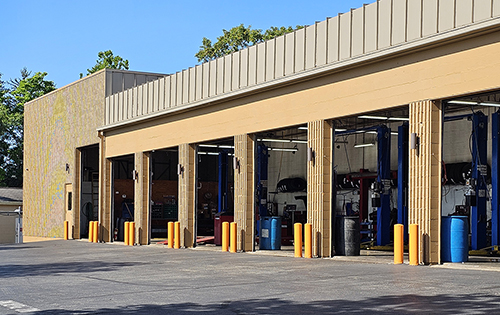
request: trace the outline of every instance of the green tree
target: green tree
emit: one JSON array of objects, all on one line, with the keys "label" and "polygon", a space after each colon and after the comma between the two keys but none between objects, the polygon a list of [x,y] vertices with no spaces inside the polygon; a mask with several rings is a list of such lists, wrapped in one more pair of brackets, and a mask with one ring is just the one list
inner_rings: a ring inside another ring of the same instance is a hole
[{"label": "green tree", "polygon": [[[96,65],[89,69],[87,69],[87,75],[89,75],[106,68],[111,69],[120,69],[129,70],[129,61],[124,59],[119,56],[115,56],[111,50],[101,51],[98,54],[98,58],[96,61]],[[83,73],[80,73],[80,78],[83,78]]]},{"label": "green tree", "polygon": [[202,44],[199,51],[195,55],[199,61],[206,62],[231,53],[235,52],[263,41],[271,39],[284,34],[292,32],[297,29],[303,28],[303,26],[296,26],[296,28],[290,27],[272,27],[265,31],[258,29],[252,29],[250,25],[246,27],[242,24],[227,30],[223,29],[223,35],[219,36],[213,45],[211,40],[205,37],[202,40]]},{"label": "green tree", "polygon": [[37,72],[32,76],[30,71],[25,68],[21,71],[21,77],[7,82],[2,81],[0,76],[0,164],[0,186],[21,187],[23,179],[23,151],[24,105],[28,102],[56,89],[54,82],[45,80],[46,72]]}]

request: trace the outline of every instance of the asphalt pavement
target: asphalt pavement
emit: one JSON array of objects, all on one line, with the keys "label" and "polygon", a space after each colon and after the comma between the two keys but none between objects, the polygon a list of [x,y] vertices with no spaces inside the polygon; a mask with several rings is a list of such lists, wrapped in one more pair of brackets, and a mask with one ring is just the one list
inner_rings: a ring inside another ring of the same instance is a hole
[{"label": "asphalt pavement", "polygon": [[432,266],[392,265],[390,255],[375,257],[316,259],[295,258],[270,252],[244,253],[222,253],[217,248],[201,247],[194,249],[169,249],[162,245],[138,246],[133,247],[116,244],[97,244],[80,241],[53,240],[19,245],[0,245],[0,314],[252,314],[430,314],[500,314],[500,268],[490,264],[488,268],[477,267],[473,264]]}]

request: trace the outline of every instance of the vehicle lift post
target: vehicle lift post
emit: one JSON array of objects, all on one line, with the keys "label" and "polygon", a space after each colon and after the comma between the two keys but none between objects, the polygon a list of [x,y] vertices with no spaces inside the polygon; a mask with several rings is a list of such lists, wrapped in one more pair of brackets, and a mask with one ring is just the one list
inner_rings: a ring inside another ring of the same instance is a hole
[{"label": "vehicle lift post", "polygon": [[378,151],[377,157],[378,157],[378,172],[377,182],[381,185],[380,202],[380,206],[377,210],[377,245],[382,246],[387,245],[390,241],[390,202],[391,196],[390,165],[391,129],[384,125],[377,127]]},{"label": "vehicle lift post", "polygon": [[492,227],[491,244],[492,246],[496,246],[500,245],[500,217],[499,213],[500,209],[500,167],[498,163],[500,162],[500,116],[499,112],[492,113],[492,160],[491,165],[492,187],[492,196],[491,204],[492,214],[491,229]]},{"label": "vehicle lift post", "polygon": [[473,128],[472,133],[472,177],[475,181],[476,205],[471,207],[471,246],[472,250],[479,250],[487,246],[486,237],[486,226],[487,222],[486,207],[487,198],[486,194],[487,190],[486,182],[487,170],[487,129],[488,117],[481,112],[477,112],[472,115]]},{"label": "vehicle lift post", "polygon": [[219,152],[218,161],[219,166],[218,171],[218,212],[228,211],[228,152],[225,150],[221,150],[223,151]]},{"label": "vehicle lift post", "polygon": [[398,194],[397,198],[398,202],[398,211],[397,222],[404,225],[404,241],[408,241],[408,191],[409,153],[409,125],[406,121],[400,126],[398,128]]}]

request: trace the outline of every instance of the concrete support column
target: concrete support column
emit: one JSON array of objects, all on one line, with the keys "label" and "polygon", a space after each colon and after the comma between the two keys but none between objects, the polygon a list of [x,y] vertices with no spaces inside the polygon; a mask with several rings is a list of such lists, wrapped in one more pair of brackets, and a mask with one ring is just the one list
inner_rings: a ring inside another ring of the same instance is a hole
[{"label": "concrete support column", "polygon": [[185,144],[179,145],[179,162],[181,170],[178,179],[179,189],[178,216],[180,223],[180,245],[186,247],[193,247],[195,243],[195,215],[196,209],[195,205],[196,183],[196,149],[195,145]]},{"label": "concrete support column", "polygon": [[416,149],[409,148],[409,224],[419,224],[419,263],[432,264],[440,263],[440,242],[441,220],[441,175],[442,153],[442,109],[441,102],[428,100],[409,104],[409,133],[415,133],[418,138]]},{"label": "concrete support column", "polygon": [[101,151],[100,155],[99,182],[99,213],[101,225],[101,232],[100,236],[104,242],[109,242],[113,239],[114,235],[114,231],[112,231],[112,225],[113,215],[112,202],[114,195],[112,188],[112,163],[110,159],[104,158],[105,154]]},{"label": "concrete support column", "polygon": [[134,221],[136,224],[136,229],[135,242],[136,242],[142,245],[148,245],[150,241],[149,227],[150,223],[149,217],[150,203],[150,152],[139,152],[135,154],[135,169],[137,172],[137,176],[135,184],[134,209]]},{"label": "concrete support column", "polygon": [[333,160],[332,145],[332,133],[333,129],[331,123],[323,120],[308,122],[308,148],[312,148],[312,155],[307,164],[307,222],[312,224],[313,244],[313,256],[322,257],[331,257],[333,254],[333,239],[332,235],[333,231],[332,227],[333,223],[334,208],[332,208],[332,194],[333,190],[332,183],[332,166]]},{"label": "concrete support column", "polygon": [[254,191],[255,187],[254,165],[255,161],[254,154],[254,147],[255,141],[254,137],[247,134],[234,136],[234,151],[237,162],[237,167],[234,171],[234,196],[235,204],[234,219],[237,224],[237,250],[242,251],[254,251],[254,213],[255,195]]}]

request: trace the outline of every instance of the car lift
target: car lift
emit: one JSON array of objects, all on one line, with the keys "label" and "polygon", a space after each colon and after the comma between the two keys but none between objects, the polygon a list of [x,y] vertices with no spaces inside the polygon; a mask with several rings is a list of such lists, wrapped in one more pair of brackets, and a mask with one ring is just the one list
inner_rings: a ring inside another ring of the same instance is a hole
[{"label": "car lift", "polygon": [[404,240],[408,241],[408,191],[409,169],[409,126],[408,122],[404,122],[401,126],[398,127],[398,191],[397,200],[398,204],[397,207],[398,211],[397,222],[404,225]]},{"label": "car lift", "polygon": [[500,217],[499,213],[500,209],[500,171],[499,167],[500,159],[500,116],[499,112],[492,113],[492,160],[491,165],[492,187],[492,193],[491,208],[492,212],[491,229],[491,245],[496,246],[500,245]]},{"label": "car lift", "polygon": [[[487,143],[488,117],[479,111],[471,114],[445,117],[444,122],[465,119],[472,120],[472,142],[471,146],[472,162],[472,174],[469,183],[470,189],[466,196],[466,202],[470,207],[471,250],[479,250],[487,247],[487,236],[486,232],[487,218],[486,210],[487,196],[487,187],[486,183],[487,171]],[[498,189],[498,179],[492,178],[496,183],[492,182],[493,194],[493,198],[498,199],[495,189]],[[498,131],[498,115],[494,115],[492,129],[495,138],[495,127]],[[492,198],[492,212],[498,213],[498,208],[493,210],[495,203]],[[493,141],[493,155],[495,155],[495,146],[499,145]],[[497,164],[495,156],[492,161],[493,166]],[[494,224],[497,230],[499,225]],[[495,123],[496,116],[497,122]]]}]

